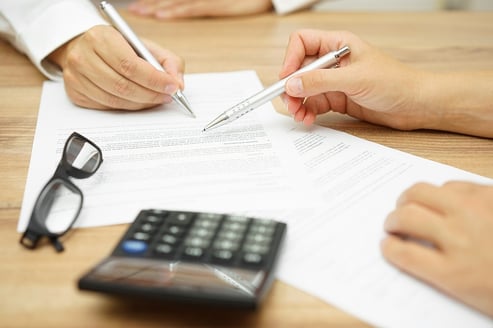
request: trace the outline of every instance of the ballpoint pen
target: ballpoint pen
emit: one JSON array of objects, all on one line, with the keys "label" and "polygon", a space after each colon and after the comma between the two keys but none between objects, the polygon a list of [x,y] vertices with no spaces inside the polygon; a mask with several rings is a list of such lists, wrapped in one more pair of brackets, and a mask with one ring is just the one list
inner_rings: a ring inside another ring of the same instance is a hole
[{"label": "ballpoint pen", "polygon": [[338,64],[340,58],[351,52],[349,46],[345,46],[337,51],[330,52],[311,63],[303,67],[281,80],[266,88],[225,111],[207,125],[202,131],[206,131],[223,125],[231,122],[239,118],[247,113],[280,95],[285,91],[285,85],[288,79],[295,75],[316,69],[329,67]]},{"label": "ballpoint pen", "polygon": [[[150,52],[129,26],[123,19],[112,5],[106,1],[100,1],[100,8],[104,13],[114,27],[121,33],[137,54],[148,62],[155,68],[160,71],[165,71],[161,65]],[[177,90],[175,94],[172,95],[172,98],[192,115],[195,117],[190,105],[181,91]]]}]

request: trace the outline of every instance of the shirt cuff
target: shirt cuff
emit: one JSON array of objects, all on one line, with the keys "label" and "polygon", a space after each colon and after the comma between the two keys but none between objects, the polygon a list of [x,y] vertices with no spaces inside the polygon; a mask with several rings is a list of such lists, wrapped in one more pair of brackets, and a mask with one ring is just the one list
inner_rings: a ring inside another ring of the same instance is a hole
[{"label": "shirt cuff", "polygon": [[272,0],[273,5],[277,13],[281,15],[286,14],[305,8],[309,7],[318,2],[318,0]]},{"label": "shirt cuff", "polygon": [[49,61],[46,57],[60,46],[94,26],[108,23],[101,16],[96,8],[91,2],[73,1],[59,1],[44,10],[29,24],[25,30],[20,33],[19,38],[27,55],[40,71],[48,78],[54,80],[62,80],[62,73],[59,67]]}]

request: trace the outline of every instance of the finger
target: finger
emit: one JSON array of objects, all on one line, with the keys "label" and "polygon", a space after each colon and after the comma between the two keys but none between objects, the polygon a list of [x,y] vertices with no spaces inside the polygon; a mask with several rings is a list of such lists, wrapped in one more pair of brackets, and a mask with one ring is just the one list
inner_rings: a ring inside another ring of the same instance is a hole
[{"label": "finger", "polygon": [[319,69],[296,75],[288,80],[286,83],[286,93],[294,97],[308,97],[328,92],[342,92],[350,96],[355,93],[351,90],[355,84],[354,77],[352,80],[350,76],[357,76],[353,73],[355,68],[349,65],[348,67],[344,67],[328,69]]},{"label": "finger", "polygon": [[154,14],[157,9],[160,6],[166,5],[169,1],[146,0],[140,0],[129,3],[128,10],[136,14],[146,16]]},{"label": "finger", "polygon": [[144,40],[149,50],[163,67],[165,71],[178,81],[181,89],[185,88],[184,87],[184,83],[183,76],[185,69],[185,63],[183,59],[169,50],[161,48],[160,46],[153,42],[148,40]]},{"label": "finger", "polygon": [[[76,105],[87,108],[96,109],[111,109],[134,110],[138,110],[155,106],[157,105],[153,103],[137,103],[116,96],[103,90],[92,83],[84,77],[80,77],[78,81],[79,83],[65,83],[66,90],[69,97]],[[172,98],[168,96],[168,98],[164,98],[165,102],[171,102]]]},{"label": "finger", "polygon": [[447,231],[444,226],[444,222],[436,212],[431,211],[427,208],[413,203],[412,203],[399,207],[388,215],[384,225],[385,230],[390,233],[408,237],[415,240],[428,242],[437,247],[443,249],[447,239]]},{"label": "finger", "polygon": [[216,7],[210,5],[210,0],[208,0],[205,2],[195,0],[193,1],[187,1],[177,2],[172,5],[174,6],[168,6],[165,8],[161,7],[155,11],[155,17],[159,19],[182,18],[194,18],[201,17],[216,16],[218,11]]},{"label": "finger", "polygon": [[428,183],[417,183],[401,194],[397,201],[398,206],[410,203],[416,203],[427,207],[436,212],[446,215],[453,213],[459,210],[454,194],[447,190]]},{"label": "finger", "polygon": [[[142,87],[139,90],[138,95],[145,89],[160,93],[173,94],[178,88],[178,82],[170,75],[156,69],[150,64],[138,56],[125,40],[122,35],[112,28],[112,29],[103,33],[103,37],[98,37],[99,33],[92,36],[89,36],[94,45],[94,51],[103,61],[117,73],[132,82]],[[104,89],[109,92],[113,93],[111,82],[115,84],[115,80],[109,82],[110,84],[110,89]],[[131,89],[130,85],[128,88]]]},{"label": "finger", "polygon": [[424,281],[437,287],[440,287],[440,283],[444,274],[448,271],[445,259],[438,250],[424,246],[414,242],[403,239],[393,235],[388,235],[381,243],[381,250],[385,259],[400,269]]},{"label": "finger", "polygon": [[305,106],[301,106],[296,112],[293,117],[296,122],[302,122],[304,119],[306,115],[307,111]]},{"label": "finger", "polygon": [[[67,89],[73,88],[98,104],[97,108],[136,109],[151,107],[160,104],[170,102],[170,97],[163,93],[157,93],[143,88],[127,80],[115,72],[100,60],[91,60],[83,56],[79,56],[77,61],[69,59],[69,69],[64,69],[64,79]],[[111,88],[106,82],[116,80]],[[81,71],[80,66],[85,68]],[[101,76],[106,77],[101,80]]]},{"label": "finger", "polygon": [[[64,79],[70,85],[78,85],[79,91],[87,93],[93,100],[104,105],[111,106],[115,106],[112,108],[121,108],[116,106],[124,105],[124,99],[127,103],[142,104],[139,107],[145,104],[155,105],[167,102],[169,98],[165,93],[158,93],[145,88],[125,78],[114,71],[101,60],[98,58],[90,62],[70,63],[71,69],[66,72]],[[80,72],[78,67],[84,67],[84,71]],[[122,108],[129,109],[128,104]],[[135,108],[135,105],[130,106]]]},{"label": "finger", "polygon": [[291,115],[294,115],[299,109],[302,105],[303,104],[303,100],[304,99],[291,97],[285,94],[283,94],[282,97],[288,111]]},{"label": "finger", "polygon": [[293,33],[290,36],[286,50],[282,69],[280,73],[280,78],[283,78],[299,69],[304,63],[306,58],[312,56],[319,57],[333,50],[341,49],[345,44],[344,40],[349,33],[343,32],[328,32],[317,30],[304,29]]}]

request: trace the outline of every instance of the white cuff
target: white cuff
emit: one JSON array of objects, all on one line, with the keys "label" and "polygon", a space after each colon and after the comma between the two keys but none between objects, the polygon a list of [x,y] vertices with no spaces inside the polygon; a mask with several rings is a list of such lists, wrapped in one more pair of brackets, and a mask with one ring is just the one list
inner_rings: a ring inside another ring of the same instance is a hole
[{"label": "white cuff", "polygon": [[273,5],[277,13],[283,15],[283,14],[287,14],[303,8],[306,8],[318,2],[318,0],[272,0]]},{"label": "white cuff", "polygon": [[58,1],[44,10],[28,24],[24,30],[20,31],[19,40],[27,55],[40,71],[49,78],[55,80],[60,80],[62,76],[60,69],[55,65],[49,62],[46,57],[60,46],[94,26],[107,23],[100,15],[96,7],[91,2],[75,1]]}]

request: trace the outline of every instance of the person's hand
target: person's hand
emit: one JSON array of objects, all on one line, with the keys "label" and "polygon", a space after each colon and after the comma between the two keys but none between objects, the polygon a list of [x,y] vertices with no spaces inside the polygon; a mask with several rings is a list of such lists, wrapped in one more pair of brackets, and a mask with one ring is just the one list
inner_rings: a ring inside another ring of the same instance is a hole
[{"label": "person's hand", "polygon": [[331,111],[347,114],[353,117],[373,123],[384,125],[403,130],[409,130],[426,127],[427,122],[424,118],[430,116],[420,111],[420,107],[415,105],[419,94],[420,80],[424,73],[413,69],[389,57],[351,33],[342,31],[329,32],[314,30],[302,30],[292,34],[288,44],[282,69],[280,73],[280,78],[284,78],[309,62],[331,51],[338,50],[347,44],[352,52],[340,59],[340,68],[330,69],[320,69],[301,74],[288,80],[286,87],[286,92],[282,97],[294,119],[309,125],[315,121],[317,115]]},{"label": "person's hand", "polygon": [[402,270],[426,282],[465,303],[493,317],[493,185],[482,185],[466,182],[449,182],[440,187],[423,183],[414,185],[401,195],[394,211],[389,214],[385,223],[385,229],[389,234],[382,242],[381,246],[384,257],[390,262]]},{"label": "person's hand", "polygon": [[148,16],[152,16],[158,19],[171,19],[180,18],[203,17],[219,17],[249,15],[270,11],[272,7],[271,0],[250,0],[246,1],[230,0],[137,0],[129,5],[129,11],[139,15]]},{"label": "person's hand", "polygon": [[72,102],[82,107],[97,109],[113,109],[136,110],[147,108],[172,101],[172,96],[179,88],[183,88],[183,79],[184,63],[182,59],[170,51],[162,48],[149,41],[144,42],[150,51],[162,65],[167,72],[158,71],[146,61],[138,56],[121,34],[112,26],[96,26],[65,44],[49,56],[49,60],[57,64],[62,68],[66,91]]}]

